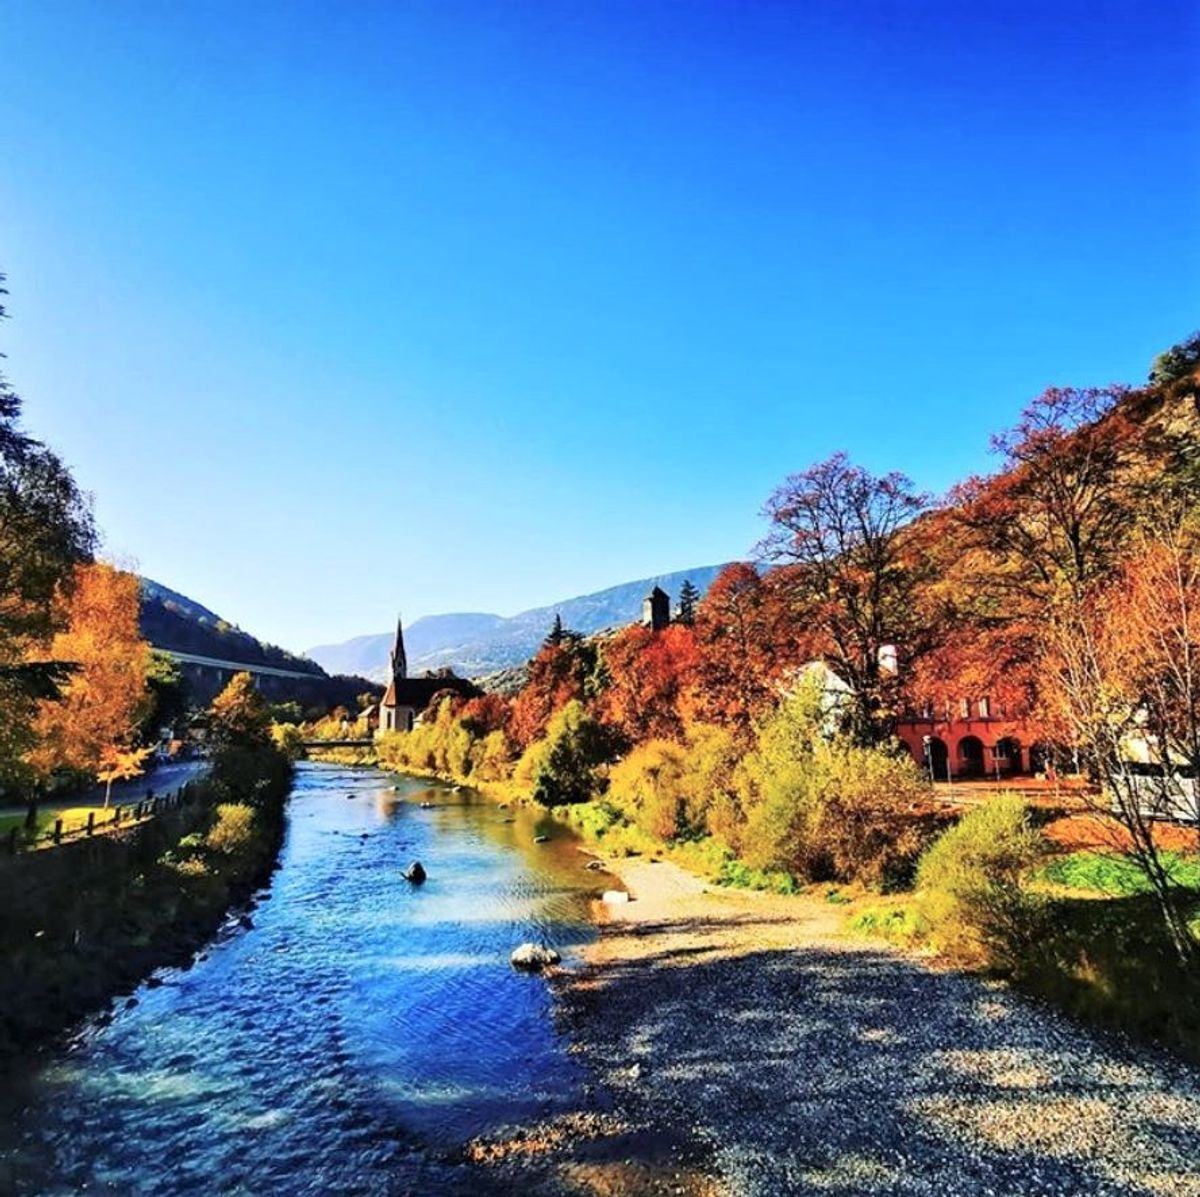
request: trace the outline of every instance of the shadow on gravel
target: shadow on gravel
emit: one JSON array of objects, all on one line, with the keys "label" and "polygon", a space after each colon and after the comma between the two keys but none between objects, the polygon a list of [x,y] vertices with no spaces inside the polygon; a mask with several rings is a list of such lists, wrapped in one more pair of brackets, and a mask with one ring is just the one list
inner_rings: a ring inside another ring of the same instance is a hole
[{"label": "shadow on gravel", "polygon": [[[611,965],[563,995],[566,1019],[619,1104],[644,1125],[692,1130],[737,1194],[894,1193],[983,1194],[1200,1193],[1200,1086],[1197,1072],[1159,1053],[1096,1037],[1025,999],[960,975],[934,972],[889,951],[856,948],[767,951],[703,960],[705,948],[667,949],[660,954]],[[637,930],[678,934],[705,929],[699,921]]]}]

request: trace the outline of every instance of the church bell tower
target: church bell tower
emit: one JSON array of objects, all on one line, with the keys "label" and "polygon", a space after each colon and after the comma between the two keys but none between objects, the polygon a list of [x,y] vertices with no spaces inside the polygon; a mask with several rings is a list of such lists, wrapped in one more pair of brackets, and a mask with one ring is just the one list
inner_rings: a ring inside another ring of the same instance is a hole
[{"label": "church bell tower", "polygon": [[403,637],[402,624],[402,619],[398,616],[394,643],[390,653],[391,677],[393,681],[399,681],[407,678],[407,660]]}]

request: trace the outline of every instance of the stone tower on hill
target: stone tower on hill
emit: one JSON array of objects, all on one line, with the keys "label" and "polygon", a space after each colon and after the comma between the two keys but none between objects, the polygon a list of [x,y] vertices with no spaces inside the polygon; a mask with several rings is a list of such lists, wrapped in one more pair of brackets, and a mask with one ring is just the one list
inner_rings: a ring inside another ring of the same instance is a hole
[{"label": "stone tower on hill", "polygon": [[670,599],[668,594],[656,585],[651,592],[644,598],[642,609],[642,624],[657,632],[664,629],[670,624]]}]

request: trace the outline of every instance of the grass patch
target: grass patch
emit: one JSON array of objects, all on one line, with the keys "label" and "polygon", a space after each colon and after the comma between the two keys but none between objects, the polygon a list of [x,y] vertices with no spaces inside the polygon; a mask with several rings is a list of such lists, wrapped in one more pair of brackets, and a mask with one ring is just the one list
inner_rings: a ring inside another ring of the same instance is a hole
[{"label": "grass patch", "polygon": [[[1115,897],[1143,895],[1152,891],[1148,880],[1133,858],[1119,852],[1081,851],[1059,857],[1035,873],[1035,881],[1068,890],[1092,892]],[[1200,858],[1167,851],[1161,853],[1161,858],[1174,883],[1181,888],[1200,890]]]},{"label": "grass patch", "polygon": [[[1061,897],[1049,898],[1041,935],[1028,948],[1014,979],[1020,987],[1043,996],[1088,1022],[1119,1028],[1163,1042],[1195,1059],[1200,1058],[1200,1003],[1197,999],[1195,980],[1181,968],[1168,937],[1154,896],[1143,894],[1103,899]],[[1200,900],[1193,915],[1193,925],[1200,933]]]},{"label": "grass patch", "polygon": [[782,894],[796,894],[802,888],[792,875],[785,872],[752,868],[737,859],[726,859],[715,878],[717,884],[725,886],[767,891]]},{"label": "grass patch", "polygon": [[25,842],[52,834],[57,819],[62,819],[64,836],[83,830],[86,826],[89,813],[94,814],[94,828],[99,830],[116,820],[117,807],[111,805],[107,810],[101,806],[81,806],[57,810],[38,810],[36,828],[31,834],[25,830],[26,815],[20,812],[0,817],[0,837],[7,837],[14,826],[18,829],[19,837]]},{"label": "grass patch", "polygon": [[904,900],[886,900],[864,907],[850,920],[849,927],[852,932],[864,936],[882,938],[890,942],[911,947],[923,938],[924,929],[912,903]]}]

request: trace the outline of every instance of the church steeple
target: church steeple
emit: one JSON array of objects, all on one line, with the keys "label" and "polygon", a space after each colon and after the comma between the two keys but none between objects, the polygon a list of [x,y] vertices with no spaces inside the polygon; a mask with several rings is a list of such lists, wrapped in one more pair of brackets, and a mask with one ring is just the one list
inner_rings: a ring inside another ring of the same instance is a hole
[{"label": "church steeple", "polygon": [[393,681],[398,681],[407,677],[407,660],[403,637],[402,624],[402,619],[398,617],[394,644],[390,654],[391,676]]}]

